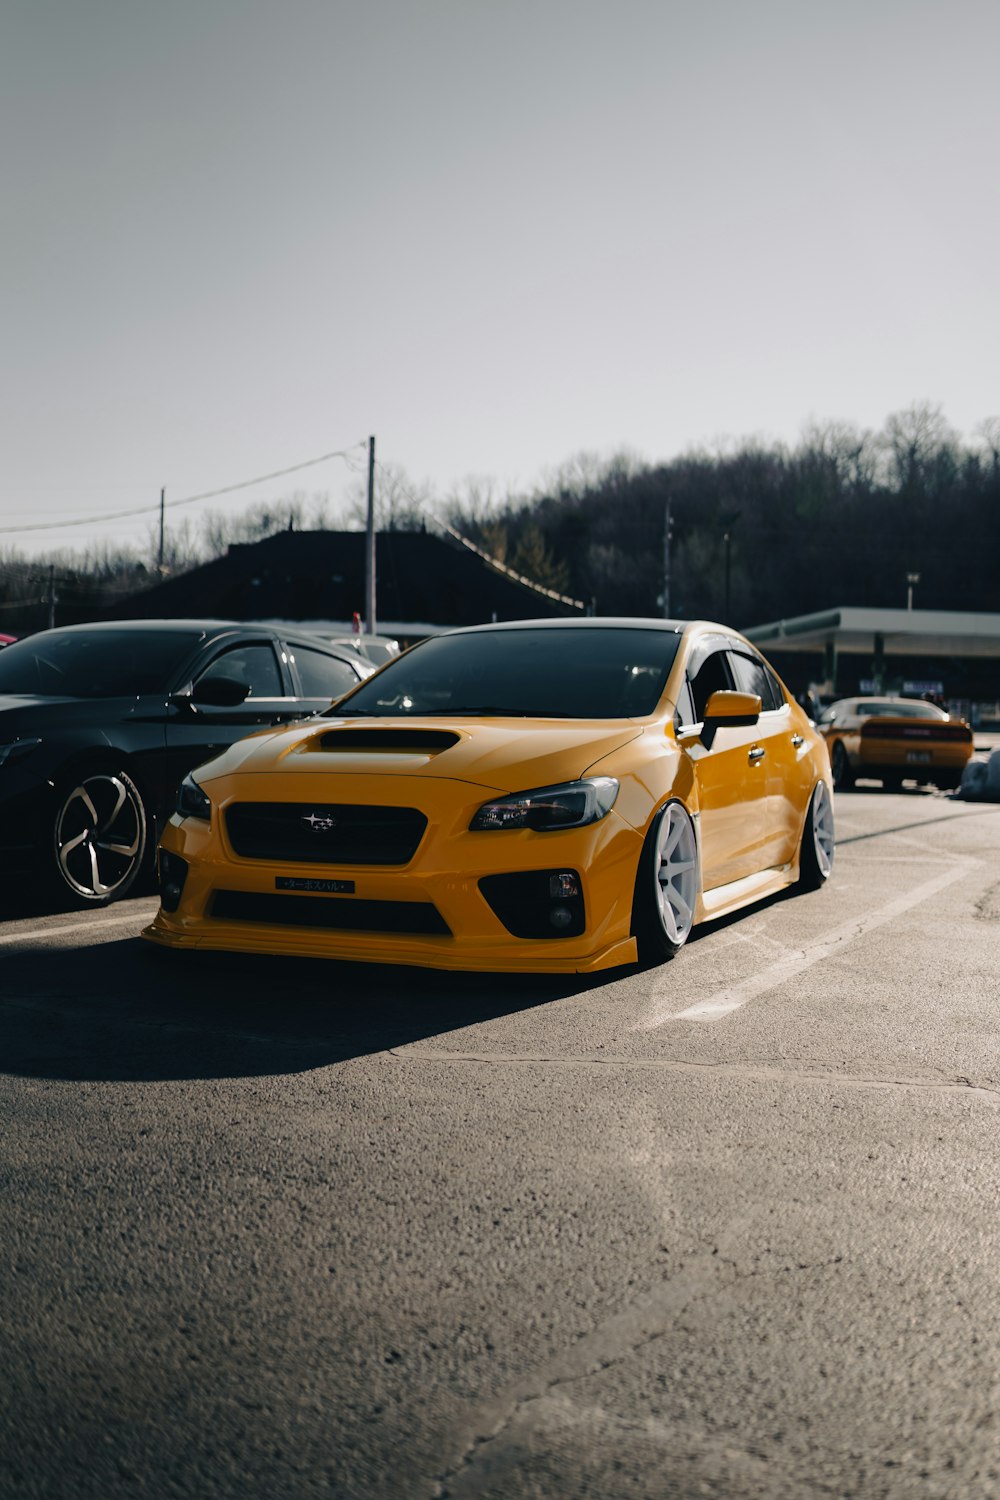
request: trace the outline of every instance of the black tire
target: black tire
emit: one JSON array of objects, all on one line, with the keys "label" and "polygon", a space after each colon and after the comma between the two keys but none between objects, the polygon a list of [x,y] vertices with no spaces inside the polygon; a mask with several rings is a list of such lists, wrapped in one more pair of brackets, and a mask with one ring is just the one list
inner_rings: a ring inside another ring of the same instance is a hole
[{"label": "black tire", "polygon": [[816,784],[811,796],[802,833],[799,862],[799,885],[804,890],[814,890],[823,887],[832,872],[835,845],[833,803],[825,782],[821,781]]},{"label": "black tire", "polygon": [[854,786],[854,774],[851,768],[848,756],[841,741],[835,740],[831,754],[831,768],[835,790],[847,790]]},{"label": "black tire", "polygon": [[883,790],[886,792],[901,792],[903,788],[903,777],[902,773],[896,772],[889,772],[882,775],[882,780]]},{"label": "black tire", "polygon": [[633,901],[632,931],[637,941],[640,964],[647,965],[659,964],[674,957],[686,941],[692,927],[698,890],[697,842],[693,823],[682,803],[673,799],[660,810],[647,834],[638,865]]},{"label": "black tire", "polygon": [[149,854],[149,825],[142,795],[129,775],[120,769],[93,768],[61,783],[56,792],[50,844],[44,874],[52,892],[80,907],[101,907],[126,895],[144,869]]}]

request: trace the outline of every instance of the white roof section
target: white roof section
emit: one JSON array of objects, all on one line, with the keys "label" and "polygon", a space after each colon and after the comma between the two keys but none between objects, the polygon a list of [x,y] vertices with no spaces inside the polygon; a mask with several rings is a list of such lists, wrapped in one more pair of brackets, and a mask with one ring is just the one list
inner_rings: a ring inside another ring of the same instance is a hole
[{"label": "white roof section", "polygon": [[881,636],[884,655],[1000,657],[1000,613],[979,613],[948,611],[840,607],[821,612],[744,629],[743,634],[767,652],[815,652],[832,643],[840,654],[872,655],[876,636]]}]

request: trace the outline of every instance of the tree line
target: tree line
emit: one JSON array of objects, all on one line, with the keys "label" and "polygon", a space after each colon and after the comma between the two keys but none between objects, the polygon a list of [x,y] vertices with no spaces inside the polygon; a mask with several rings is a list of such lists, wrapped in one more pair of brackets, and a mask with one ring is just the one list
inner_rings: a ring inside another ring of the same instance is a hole
[{"label": "tree line", "polygon": [[[400,467],[383,466],[378,474],[376,520],[380,530],[430,528],[438,517],[515,571],[584,602],[598,613],[714,618],[745,627],[835,606],[904,607],[909,594],[916,608],[994,612],[1000,610],[1000,418],[984,421],[971,441],[960,440],[937,407],[922,402],[890,416],[878,432],[835,423],[811,424],[795,446],[745,439],[652,465],[624,453],[601,459],[581,454],[527,494],[499,494],[489,481],[469,480],[436,503],[428,486],[417,487]],[[342,515],[333,515],[327,496],[297,494],[250,508],[235,519],[209,513],[202,522],[169,529],[162,562],[152,534],[147,551],[110,547],[28,561],[12,551],[0,553],[0,627],[18,635],[64,618],[92,617],[102,605],[154,584],[163,572],[180,572],[224,553],[232,542],[256,541],[283,529],[335,529],[364,523],[364,495],[359,489]]]}]

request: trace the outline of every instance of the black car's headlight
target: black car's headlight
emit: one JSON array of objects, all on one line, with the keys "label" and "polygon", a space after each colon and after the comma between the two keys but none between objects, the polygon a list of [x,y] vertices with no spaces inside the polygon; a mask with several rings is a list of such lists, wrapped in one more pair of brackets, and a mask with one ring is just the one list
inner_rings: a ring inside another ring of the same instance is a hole
[{"label": "black car's headlight", "polygon": [[176,803],[176,812],[183,817],[191,817],[210,822],[211,814],[211,801],[200,785],[190,773],[181,782],[178,789]]},{"label": "black car's headlight", "polygon": [[610,777],[594,777],[559,785],[535,789],[491,800],[480,807],[470,823],[470,831],[526,828],[538,831],[552,831],[579,827],[598,821],[610,811],[618,794],[620,782]]},{"label": "black car's headlight", "polygon": [[0,766],[10,763],[22,757],[42,743],[39,737],[20,739],[6,743],[0,744]]}]

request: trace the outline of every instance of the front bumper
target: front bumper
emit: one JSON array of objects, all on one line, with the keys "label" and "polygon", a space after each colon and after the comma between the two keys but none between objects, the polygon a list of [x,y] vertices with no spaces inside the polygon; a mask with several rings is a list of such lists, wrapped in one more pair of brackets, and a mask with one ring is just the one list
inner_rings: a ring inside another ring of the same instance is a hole
[{"label": "front bumper", "polygon": [[[307,864],[237,856],[229,844],[219,812],[218,787],[213,787],[213,822],[173,817],[164,832],[160,848],[182,859],[188,867],[180,902],[172,913],[162,908],[142,936],[155,943],[177,949],[199,948],[474,971],[554,973],[587,972],[637,962],[636,944],[631,934],[632,897],[643,837],[614,813],[584,828],[544,833],[521,830],[469,832],[470,820],[490,789],[431,779],[360,777],[333,793],[329,782],[296,777],[288,799],[417,806],[428,818],[428,827],[412,860],[405,866]],[[586,921],[582,933],[570,937],[522,938],[510,933],[479,887],[485,876],[559,869],[580,873]],[[421,933],[296,925],[297,902],[338,902],[337,923],[348,921],[351,901],[369,924],[380,903],[430,905],[448,931]],[[216,914],[216,904],[237,910],[264,896],[271,911],[283,911],[279,882],[290,880],[300,884],[288,904],[288,921],[241,919]],[[255,786],[257,778],[232,776],[220,806],[274,793],[274,784]],[[349,883],[350,893],[330,894],[300,888],[303,881]]]}]

